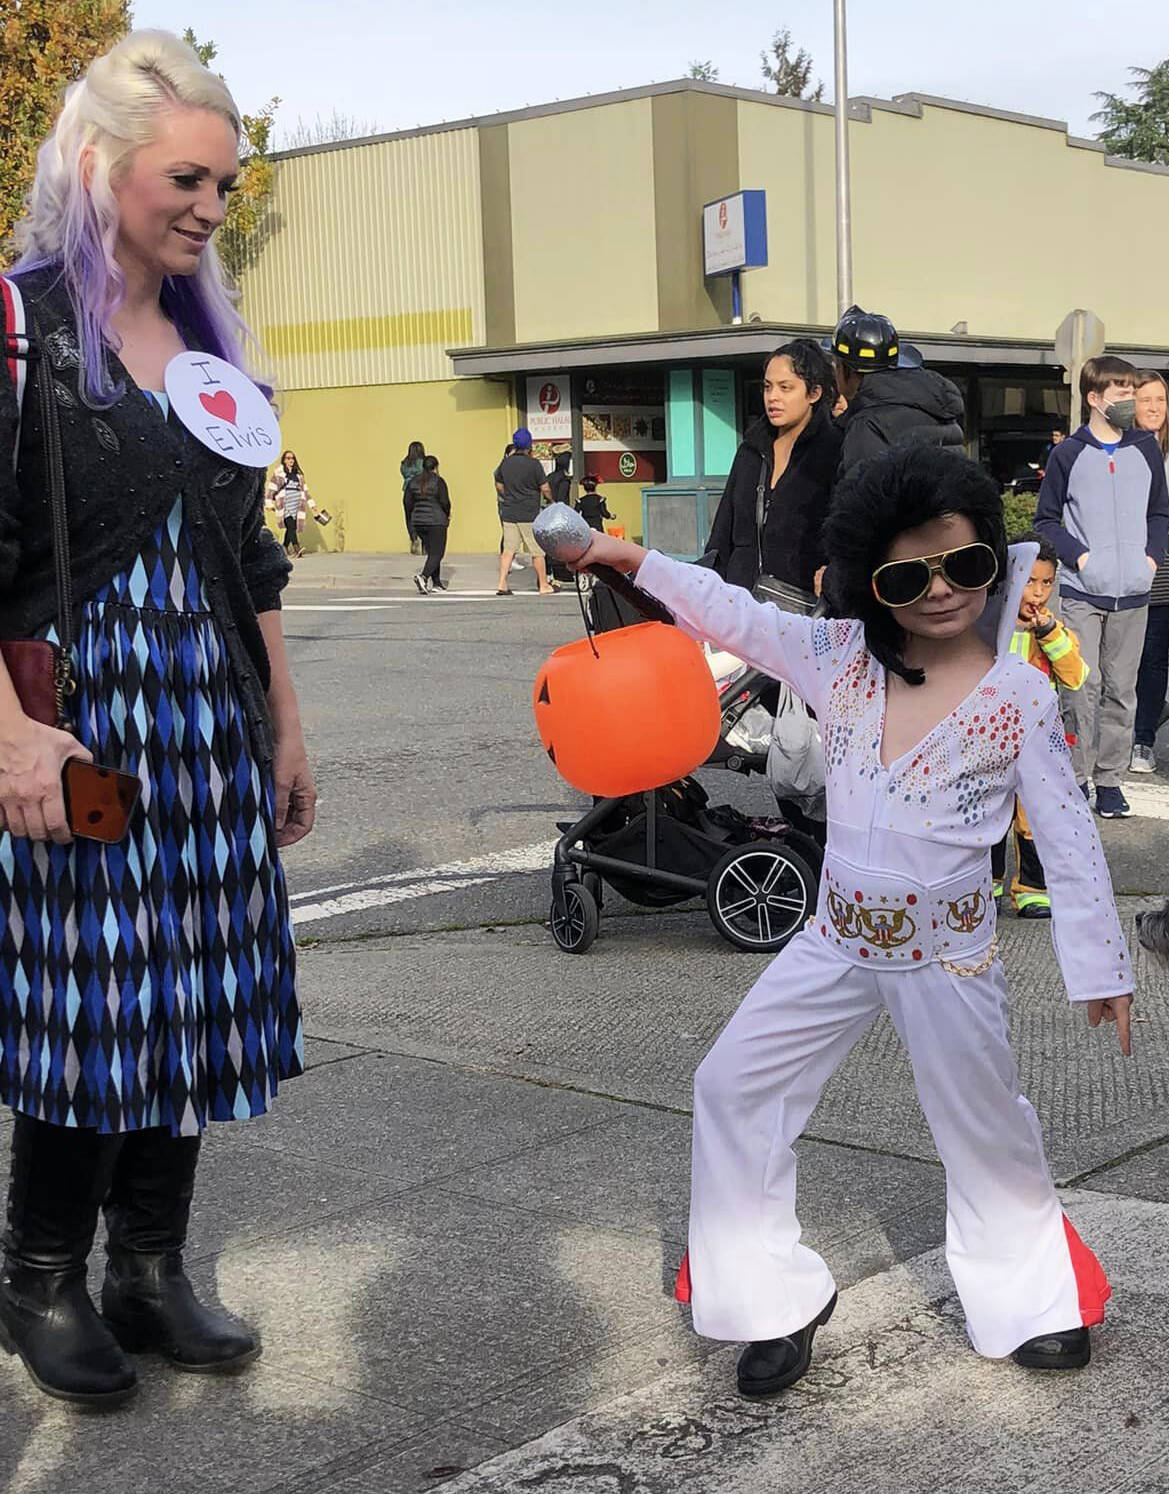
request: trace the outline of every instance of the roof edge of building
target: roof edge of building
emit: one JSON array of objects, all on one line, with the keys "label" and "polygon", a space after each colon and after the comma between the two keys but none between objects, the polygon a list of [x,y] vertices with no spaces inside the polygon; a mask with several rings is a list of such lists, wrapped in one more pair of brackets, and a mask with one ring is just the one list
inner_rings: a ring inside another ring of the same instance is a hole
[{"label": "roof edge of building", "polygon": [[[271,159],[278,161],[462,130],[486,128],[686,91],[761,103],[776,107],[832,115],[834,109],[828,104],[725,84],[683,78],[525,107],[361,137],[271,152]],[[1104,166],[1169,176],[1169,165],[1108,155],[1103,143],[1072,134],[1066,122],[920,92],[909,92],[886,99],[865,95],[849,97],[849,114],[854,121],[868,124],[874,111],[921,118],[927,106],[1063,133],[1070,148],[1090,150],[1104,155]]]},{"label": "roof edge of building", "polygon": [[[767,322],[667,332],[646,332],[587,339],[574,339],[493,347],[479,346],[446,349],[458,376],[473,376],[564,371],[605,363],[663,362],[762,355],[784,341],[803,335],[825,340],[833,330],[828,326]],[[962,335],[901,329],[901,341],[916,346],[928,357],[951,363],[989,364],[993,363],[1058,368],[1053,340],[985,335]],[[1123,344],[1109,350],[1136,363],[1163,366],[1169,364],[1169,346]]]}]

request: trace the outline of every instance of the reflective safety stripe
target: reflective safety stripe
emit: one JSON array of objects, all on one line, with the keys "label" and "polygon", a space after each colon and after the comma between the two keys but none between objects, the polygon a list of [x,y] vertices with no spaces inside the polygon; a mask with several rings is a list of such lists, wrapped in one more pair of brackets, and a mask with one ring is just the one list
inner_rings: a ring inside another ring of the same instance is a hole
[{"label": "reflective safety stripe", "polygon": [[1044,892],[1020,892],[1015,895],[1014,900],[1016,908],[1020,910],[1030,906],[1041,906],[1050,908],[1051,904],[1050,895]]}]

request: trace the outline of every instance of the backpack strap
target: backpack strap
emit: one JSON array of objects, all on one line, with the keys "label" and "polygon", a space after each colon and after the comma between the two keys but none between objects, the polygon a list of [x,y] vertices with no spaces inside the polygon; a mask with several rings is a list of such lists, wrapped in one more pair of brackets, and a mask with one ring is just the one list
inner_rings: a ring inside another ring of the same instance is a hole
[{"label": "backpack strap", "polygon": [[7,374],[16,393],[17,425],[12,457],[15,468],[20,442],[20,426],[27,379],[30,345],[27,333],[27,319],[22,295],[15,281],[7,277],[0,277],[0,303],[3,309],[6,332],[4,352]]}]

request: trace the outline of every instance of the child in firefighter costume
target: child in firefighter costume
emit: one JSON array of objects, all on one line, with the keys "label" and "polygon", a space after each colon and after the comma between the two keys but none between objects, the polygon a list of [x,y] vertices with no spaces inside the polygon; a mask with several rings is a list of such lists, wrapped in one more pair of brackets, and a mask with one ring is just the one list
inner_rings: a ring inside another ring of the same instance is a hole
[{"label": "child in firefighter costume", "polygon": [[814,1333],[836,1304],[830,1268],[799,1237],[794,1146],[832,1073],[882,1010],[887,1010],[911,1058],[917,1091],[948,1178],[946,1254],[975,1351],[1037,1368],[1077,1369],[1090,1359],[1089,1325],[1100,1323],[1110,1290],[1103,1270],[1063,1214],[1043,1153],[1039,1122],[1023,1095],[1007,1035],[1005,978],[997,953],[989,852],[1010,824],[1018,791],[1049,874],[1056,956],[1072,1001],[1086,1006],[1090,1026],[1113,1020],[1127,1053],[1132,972],[1093,818],[1072,774],[1056,693],[1009,645],[1035,547],[1007,553],[998,488],[977,466],[951,451],[916,446],[860,464],[839,486],[824,533],[839,621],[785,614],[707,571],[599,534],[577,566],[604,563],[636,574],[637,585],[670,607],[680,627],[790,684],[817,713],[826,759],[829,832],[816,914],[761,976],[698,1069],[695,1081],[692,1195],[688,1253],[677,1286],[703,1336],[749,1343],[739,1362],[739,1388],[747,1395],[771,1395],[807,1371]]},{"label": "child in firefighter costume", "polygon": [[[1048,606],[1057,576],[1058,556],[1053,546],[1036,533],[1030,533],[1022,542],[1034,544],[1038,550],[1024,591],[1009,648],[1043,673],[1053,687],[1075,692],[1083,687],[1090,672],[1081,652],[1077,635],[1052,614]],[[1017,916],[1024,919],[1049,919],[1051,905],[1044,872],[1022,804],[1017,800],[1012,828],[1016,853],[1016,865],[1010,888],[1010,902]],[[1005,836],[992,850],[992,873],[996,903],[1001,903],[1004,893],[1007,841]]]}]

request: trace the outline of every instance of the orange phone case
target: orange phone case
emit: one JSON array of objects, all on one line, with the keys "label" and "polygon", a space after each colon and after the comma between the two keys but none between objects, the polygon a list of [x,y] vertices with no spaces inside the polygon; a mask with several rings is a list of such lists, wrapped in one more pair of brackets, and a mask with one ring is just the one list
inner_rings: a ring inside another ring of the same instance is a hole
[{"label": "orange phone case", "polygon": [[140,794],[141,784],[137,777],[71,757],[64,765],[62,779],[68,825],[73,836],[113,844],[122,840],[127,833],[130,818]]}]

